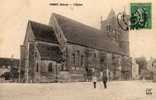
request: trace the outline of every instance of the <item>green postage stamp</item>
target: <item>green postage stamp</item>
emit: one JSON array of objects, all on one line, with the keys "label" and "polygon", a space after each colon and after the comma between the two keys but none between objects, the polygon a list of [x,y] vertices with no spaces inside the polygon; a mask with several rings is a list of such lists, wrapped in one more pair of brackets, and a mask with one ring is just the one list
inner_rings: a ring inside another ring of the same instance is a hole
[{"label": "green postage stamp", "polygon": [[151,29],[152,27],[152,13],[151,15],[152,11],[151,13],[152,8],[151,7],[151,3],[131,3],[130,8],[131,11],[130,15],[131,13],[130,24],[130,29],[133,29],[131,30],[136,29]]}]

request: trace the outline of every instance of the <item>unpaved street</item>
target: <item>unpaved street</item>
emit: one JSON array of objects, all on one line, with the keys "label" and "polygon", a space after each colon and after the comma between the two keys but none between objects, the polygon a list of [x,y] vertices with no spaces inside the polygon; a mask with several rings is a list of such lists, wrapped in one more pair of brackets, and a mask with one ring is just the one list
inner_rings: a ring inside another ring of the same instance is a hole
[{"label": "unpaved street", "polygon": [[[94,89],[92,83],[87,82],[71,83],[52,83],[32,84],[22,84],[12,83],[0,84],[0,100],[156,100],[156,83],[149,82],[145,81],[114,81],[108,83],[108,88],[106,89],[103,88],[103,84],[99,82],[96,89]],[[146,89],[152,89],[152,95],[146,95]]]}]

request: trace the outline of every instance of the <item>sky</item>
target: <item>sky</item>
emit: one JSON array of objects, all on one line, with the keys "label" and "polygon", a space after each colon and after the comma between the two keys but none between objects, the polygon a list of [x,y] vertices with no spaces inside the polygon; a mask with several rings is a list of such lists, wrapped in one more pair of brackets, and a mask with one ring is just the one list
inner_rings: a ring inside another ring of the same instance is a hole
[{"label": "sky", "polygon": [[[154,29],[156,26],[156,12],[155,14],[154,10],[156,7],[156,2],[153,1],[155,0],[145,0],[147,1],[141,0],[0,0],[0,13],[1,11],[0,18],[0,57],[9,57],[14,56],[12,57],[19,58],[20,56],[20,46],[23,42],[25,35],[28,20],[31,20],[46,24],[48,24],[49,19],[52,13],[54,12],[73,19],[96,28],[100,28],[100,25],[101,15],[103,20],[106,19],[109,13],[112,8],[114,9],[116,13],[121,12],[125,9],[128,14],[130,10],[130,3],[133,2],[152,2],[152,29],[146,30],[148,29],[140,30],[130,31],[129,35],[130,45],[130,56],[133,57],[145,56],[146,57],[152,57],[156,58],[156,29]],[[68,7],[55,6],[51,6],[48,4],[53,2],[64,3],[73,3],[78,2],[83,4],[83,6],[77,7],[68,6]]]}]

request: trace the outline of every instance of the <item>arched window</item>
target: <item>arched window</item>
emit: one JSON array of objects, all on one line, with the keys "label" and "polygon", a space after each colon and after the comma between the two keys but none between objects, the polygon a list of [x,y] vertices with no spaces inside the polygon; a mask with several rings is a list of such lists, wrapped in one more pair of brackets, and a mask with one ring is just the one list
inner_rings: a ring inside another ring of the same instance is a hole
[{"label": "arched window", "polygon": [[74,66],[76,70],[76,57],[74,52],[72,55],[72,62],[73,68]]},{"label": "arched window", "polygon": [[73,52],[72,57],[72,63],[75,67],[75,54]]},{"label": "arched window", "polygon": [[61,71],[64,71],[64,65],[62,63],[61,67]]},{"label": "arched window", "polygon": [[52,63],[49,63],[48,68],[48,72],[52,72],[53,68],[52,70]]},{"label": "arched window", "polygon": [[36,67],[36,72],[38,72],[39,71],[38,64],[37,62]]},{"label": "arched window", "polygon": [[83,66],[84,62],[84,57],[85,56],[81,55],[81,66]]},{"label": "arched window", "polygon": [[77,66],[81,65],[80,64],[80,52],[81,51],[77,50]]},{"label": "arched window", "polygon": [[109,23],[106,27],[107,32],[110,32],[110,26]]},{"label": "arched window", "polygon": [[96,58],[96,53],[94,53],[94,58]]}]

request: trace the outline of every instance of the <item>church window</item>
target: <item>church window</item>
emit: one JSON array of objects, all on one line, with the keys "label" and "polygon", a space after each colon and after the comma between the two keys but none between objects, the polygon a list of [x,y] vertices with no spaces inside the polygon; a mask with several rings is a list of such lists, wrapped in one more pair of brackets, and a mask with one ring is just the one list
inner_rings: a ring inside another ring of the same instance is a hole
[{"label": "church window", "polygon": [[59,70],[64,71],[64,65],[62,63],[61,68],[61,69]]},{"label": "church window", "polygon": [[59,35],[61,39],[61,34],[59,34]]},{"label": "church window", "polygon": [[100,61],[102,64],[104,62],[104,58],[101,58]]},{"label": "church window", "polygon": [[68,54],[68,48],[66,48],[65,55],[66,62],[66,66],[68,66],[69,57]]},{"label": "church window", "polygon": [[72,57],[72,63],[75,67],[75,54],[73,52]]},{"label": "church window", "polygon": [[84,57],[85,56],[81,55],[81,66],[83,66],[84,62]]},{"label": "church window", "polygon": [[52,70],[52,63],[49,63],[48,68],[48,72],[52,72],[53,68]]},{"label": "church window", "polygon": [[81,51],[77,50],[77,64],[79,67],[80,59],[80,52]]},{"label": "church window", "polygon": [[110,26],[109,23],[106,27],[107,32],[110,32]]},{"label": "church window", "polygon": [[37,58],[37,51],[34,52],[34,57]]},{"label": "church window", "polygon": [[109,23],[106,27],[106,31],[109,32],[113,32],[113,30],[110,24]]},{"label": "church window", "polygon": [[37,62],[36,67],[36,72],[40,71],[39,70],[39,67]]},{"label": "church window", "polygon": [[117,32],[115,32],[116,34],[116,40],[119,40],[119,35],[121,35]]},{"label": "church window", "polygon": [[94,53],[94,58],[96,58],[96,53]]}]

